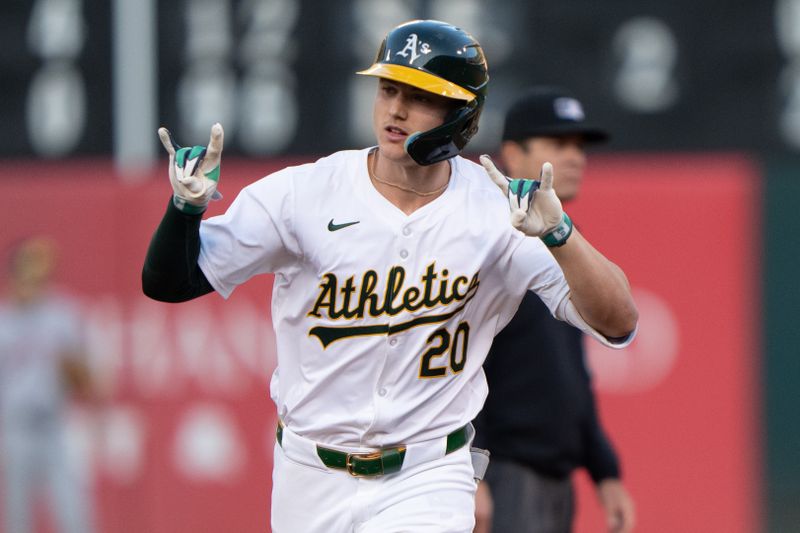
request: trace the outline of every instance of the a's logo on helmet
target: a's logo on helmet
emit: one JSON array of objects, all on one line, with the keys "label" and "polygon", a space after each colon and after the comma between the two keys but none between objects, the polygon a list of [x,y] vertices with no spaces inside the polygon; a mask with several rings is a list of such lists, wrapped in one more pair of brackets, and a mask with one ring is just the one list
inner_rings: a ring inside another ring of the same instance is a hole
[{"label": "a's logo on helmet", "polygon": [[420,54],[427,54],[432,51],[428,43],[420,42],[416,33],[412,33],[408,37],[404,48],[395,54],[406,58],[410,57],[409,64],[411,64],[420,57]]}]

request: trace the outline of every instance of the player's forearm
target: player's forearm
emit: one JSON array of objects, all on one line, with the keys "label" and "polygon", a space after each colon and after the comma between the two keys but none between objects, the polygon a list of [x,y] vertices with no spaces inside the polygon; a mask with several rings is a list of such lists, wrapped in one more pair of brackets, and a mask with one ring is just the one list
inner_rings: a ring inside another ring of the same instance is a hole
[{"label": "player's forearm", "polygon": [[635,329],[638,318],[638,312],[632,297],[629,284],[622,270],[607,259],[598,251],[575,229],[566,243],[560,247],[550,249],[562,269],[570,287],[571,300],[585,321],[595,329],[607,337],[614,338],[627,336]]},{"label": "player's forearm", "polygon": [[200,249],[199,227],[202,214],[190,215],[180,212],[170,200],[167,210],[152,239],[145,260],[142,272],[142,286],[144,294],[153,299],[166,302],[177,302],[186,301],[208,293],[213,290],[197,263]]}]

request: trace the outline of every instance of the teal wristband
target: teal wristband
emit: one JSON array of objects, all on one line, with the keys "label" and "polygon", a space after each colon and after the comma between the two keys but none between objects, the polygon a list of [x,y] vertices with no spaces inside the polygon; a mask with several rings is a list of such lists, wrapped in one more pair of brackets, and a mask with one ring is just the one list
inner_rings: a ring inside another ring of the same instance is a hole
[{"label": "teal wristband", "polygon": [[559,247],[564,245],[571,234],[573,229],[573,223],[566,213],[564,212],[562,216],[562,222],[549,232],[541,237],[542,241],[549,247]]}]

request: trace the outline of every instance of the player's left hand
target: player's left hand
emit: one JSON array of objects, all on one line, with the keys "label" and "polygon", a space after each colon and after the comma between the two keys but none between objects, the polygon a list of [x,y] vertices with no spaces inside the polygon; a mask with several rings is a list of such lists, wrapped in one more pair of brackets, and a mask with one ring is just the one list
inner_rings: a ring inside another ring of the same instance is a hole
[{"label": "player's left hand", "polygon": [[158,133],[162,144],[170,155],[169,176],[174,193],[174,205],[183,212],[192,214],[201,213],[205,210],[210,200],[216,200],[222,197],[217,188],[220,172],[220,163],[223,144],[223,130],[221,124],[217,123],[212,126],[210,140],[207,147],[197,146],[183,148],[177,144],[169,130],[163,127],[159,128]]},{"label": "player's left hand", "polygon": [[519,179],[510,179],[498,170],[488,155],[480,155],[480,162],[494,182],[508,198],[511,211],[511,223],[515,228],[532,237],[541,237],[558,227],[562,223],[563,215],[562,205],[553,188],[553,168],[551,163],[547,162],[543,164],[539,180]]},{"label": "player's left hand", "polygon": [[633,530],[635,523],[635,515],[633,502],[622,482],[618,479],[609,478],[601,481],[597,488],[600,501],[606,513],[607,525],[609,533],[629,533]]}]

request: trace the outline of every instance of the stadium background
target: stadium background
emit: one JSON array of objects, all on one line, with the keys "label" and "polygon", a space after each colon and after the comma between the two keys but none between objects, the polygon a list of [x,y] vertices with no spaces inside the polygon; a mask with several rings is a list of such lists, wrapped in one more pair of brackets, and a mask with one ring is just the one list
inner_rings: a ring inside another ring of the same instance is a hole
[{"label": "stadium background", "polygon": [[[0,7],[0,71],[1,247],[30,233],[48,232],[60,241],[63,261],[60,282],[85,303],[93,362],[107,392],[103,406],[73,412],[73,451],[93,480],[98,524],[106,532],[263,531],[268,522],[271,455],[275,418],[266,383],[275,364],[274,339],[269,323],[269,278],[260,279],[241,289],[225,304],[216,294],[179,306],[157,304],[140,295],[139,274],[147,243],[170,195],[155,129],[167,124],[183,144],[206,142],[210,124],[219,119],[227,130],[220,201],[209,212],[221,213],[242,186],[280,167],[369,142],[372,83],[351,74],[371,61],[383,33],[400,21],[421,17],[444,19],[469,29],[484,45],[493,79],[486,111],[468,156],[496,150],[502,110],[519,89],[538,82],[567,85],[585,101],[591,119],[613,131],[613,142],[593,156],[582,198],[570,209],[592,240],[628,272],[642,313],[640,339],[621,354],[589,351],[603,418],[621,453],[643,532],[800,532],[800,420],[797,416],[799,290],[794,275],[800,248],[795,205],[800,197],[800,0],[527,1],[420,0],[416,1],[208,0],[153,1],[13,0]],[[584,476],[580,476],[578,532],[596,531],[600,510]]]}]

